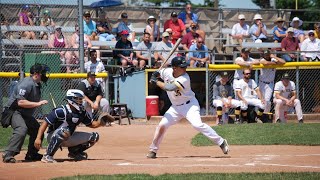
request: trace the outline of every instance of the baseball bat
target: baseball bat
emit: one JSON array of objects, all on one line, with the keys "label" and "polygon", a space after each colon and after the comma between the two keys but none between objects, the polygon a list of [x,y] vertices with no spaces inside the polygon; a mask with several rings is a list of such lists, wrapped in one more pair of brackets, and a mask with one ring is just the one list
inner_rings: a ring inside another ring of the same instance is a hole
[{"label": "baseball bat", "polygon": [[54,108],[56,108],[56,104],[53,97],[51,91],[50,94],[51,98]]},{"label": "baseball bat", "polygon": [[174,46],[170,52],[169,55],[162,64],[159,68],[158,70],[161,70],[166,63],[175,51],[178,47],[181,42],[182,39],[180,37],[176,42]]}]

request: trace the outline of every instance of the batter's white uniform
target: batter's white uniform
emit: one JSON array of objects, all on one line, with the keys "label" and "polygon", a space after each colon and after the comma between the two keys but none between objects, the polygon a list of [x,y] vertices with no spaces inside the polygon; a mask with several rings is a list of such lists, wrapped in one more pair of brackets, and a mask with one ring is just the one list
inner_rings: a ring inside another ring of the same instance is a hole
[{"label": "batter's white uniform", "polygon": [[[243,79],[243,69],[237,69],[238,70],[235,70],[233,83],[233,87],[235,90],[236,85],[239,80]],[[237,64],[237,62],[253,62],[254,60],[253,58],[249,57],[247,57],[249,58],[245,60],[241,57],[237,57],[235,60],[235,64]]]},{"label": "batter's white uniform", "polygon": [[157,128],[155,132],[154,138],[150,147],[150,151],[157,152],[157,151],[166,131],[170,126],[175,124],[179,122],[182,118],[186,118],[191,124],[195,129],[199,131],[211,140],[220,146],[223,143],[224,139],[217,134],[210,126],[202,122],[200,115],[200,107],[198,102],[193,91],[191,90],[190,79],[189,75],[186,73],[176,78],[173,77],[173,68],[168,68],[160,70],[160,76],[164,81],[166,83],[174,83],[180,88],[175,91],[167,91],[168,96],[172,104],[172,105],[167,111],[164,115]]},{"label": "batter's white uniform", "polygon": [[[271,99],[273,92],[275,75],[276,73],[276,69],[274,68],[263,68],[260,70],[259,83],[259,88],[262,95],[262,97],[264,97],[266,103],[265,107],[264,112],[268,113],[271,109]],[[275,58],[271,58],[271,62],[276,62],[276,60]]]},{"label": "batter's white uniform", "polygon": [[[282,122],[286,122],[286,118],[284,116],[284,112],[287,111],[288,106],[287,106],[285,101],[280,99],[277,99],[275,95],[276,93],[280,93],[280,97],[281,96],[287,99],[290,99],[293,92],[295,92],[295,83],[292,81],[290,81],[287,87],[284,86],[282,81],[280,81],[275,84],[274,95],[274,99],[273,101],[275,105],[275,118],[276,120],[280,119]],[[294,105],[296,113],[298,120],[304,119],[303,118],[301,104],[299,99],[295,99],[294,101]]]},{"label": "batter's white uniform", "polygon": [[246,100],[248,104],[245,104],[242,100],[241,103],[241,110],[247,110],[249,104],[250,105],[255,106],[261,108],[259,109],[263,109],[265,108],[264,104],[262,104],[261,100],[258,99],[256,92],[256,90],[258,87],[256,83],[253,79],[249,79],[248,83],[243,80],[245,79],[241,79],[237,84],[236,89],[236,91],[241,91],[241,93],[242,97]]}]

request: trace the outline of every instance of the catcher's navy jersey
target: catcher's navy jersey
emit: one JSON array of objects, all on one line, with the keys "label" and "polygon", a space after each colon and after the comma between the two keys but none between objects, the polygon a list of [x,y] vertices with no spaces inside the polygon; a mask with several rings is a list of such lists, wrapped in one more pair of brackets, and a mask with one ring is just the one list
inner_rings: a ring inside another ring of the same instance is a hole
[{"label": "catcher's navy jersey", "polygon": [[52,110],[50,114],[49,113],[45,120],[50,126],[48,132],[49,133],[53,131],[62,126],[69,127],[71,133],[72,135],[76,128],[81,122],[87,126],[91,126],[92,120],[87,112],[88,111],[82,111],[81,113],[77,111],[75,112],[72,111],[69,105],[64,105],[62,106]]}]

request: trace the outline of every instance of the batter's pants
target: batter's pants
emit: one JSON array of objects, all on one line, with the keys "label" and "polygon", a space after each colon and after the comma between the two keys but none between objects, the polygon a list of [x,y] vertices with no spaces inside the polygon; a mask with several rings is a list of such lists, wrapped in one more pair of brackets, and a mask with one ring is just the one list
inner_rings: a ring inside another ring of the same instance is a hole
[{"label": "batter's pants", "polygon": [[157,151],[166,131],[170,126],[175,124],[179,122],[182,118],[186,118],[196,130],[200,132],[208,138],[215,143],[220,146],[223,143],[224,139],[220,136],[208,125],[202,122],[200,115],[200,109],[199,104],[196,98],[192,98],[189,103],[184,103],[183,105],[175,106],[177,105],[172,105],[164,115],[162,119],[156,129],[152,143],[150,147],[150,151],[157,152]]}]

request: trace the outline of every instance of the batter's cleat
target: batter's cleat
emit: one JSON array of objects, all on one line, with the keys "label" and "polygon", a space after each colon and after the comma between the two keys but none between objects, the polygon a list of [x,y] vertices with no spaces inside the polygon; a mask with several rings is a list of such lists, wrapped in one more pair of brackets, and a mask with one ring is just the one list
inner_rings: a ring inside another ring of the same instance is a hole
[{"label": "batter's cleat", "polygon": [[56,160],[53,159],[53,156],[45,155],[44,155],[41,160],[41,162],[46,163],[56,163]]},{"label": "batter's cleat", "polygon": [[220,147],[222,150],[224,154],[228,154],[229,150],[230,152],[229,146],[226,139],[225,138],[223,142],[220,146]]},{"label": "batter's cleat", "polygon": [[74,153],[69,152],[68,155],[68,157],[73,159],[77,161],[87,160],[88,158],[88,156],[86,152]]},{"label": "batter's cleat", "polygon": [[239,119],[235,119],[234,124],[240,124],[241,123]]},{"label": "batter's cleat", "polygon": [[156,156],[156,152],[151,151],[147,154],[147,158],[149,158],[153,159],[158,158]]},{"label": "batter's cleat", "polygon": [[31,154],[27,153],[25,157],[25,160],[28,161],[40,161],[42,159],[43,155],[38,153],[35,153]]},{"label": "batter's cleat", "polygon": [[301,119],[297,122],[300,123],[304,123],[303,119]]},{"label": "batter's cleat", "polygon": [[11,152],[8,151],[2,154],[3,162],[6,163],[15,163],[16,161],[16,159],[15,159],[13,154],[15,153]]},{"label": "batter's cleat", "polygon": [[277,118],[276,123],[281,123],[281,121],[282,120],[278,119]]},{"label": "batter's cleat", "polygon": [[263,122],[260,118],[256,117],[255,121],[257,122],[255,123],[263,123]]}]

